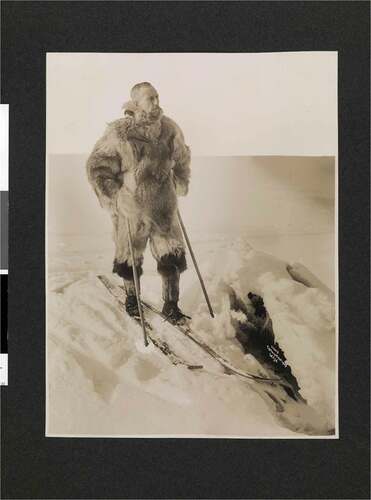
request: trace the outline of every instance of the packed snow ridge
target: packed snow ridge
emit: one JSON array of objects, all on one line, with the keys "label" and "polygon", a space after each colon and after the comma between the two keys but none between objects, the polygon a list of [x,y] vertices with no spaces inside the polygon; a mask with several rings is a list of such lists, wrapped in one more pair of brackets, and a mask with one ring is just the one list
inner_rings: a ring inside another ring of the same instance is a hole
[{"label": "packed snow ridge", "polygon": [[[334,434],[336,401],[336,348],[334,295],[302,266],[288,267],[288,263],[254,249],[242,238],[232,242],[225,236],[213,237],[213,245],[206,236],[193,243],[215,313],[215,319],[211,318],[192,264],[182,276],[180,304],[184,312],[192,316],[192,329],[197,335],[236,367],[250,372],[259,373],[260,365],[251,355],[245,355],[235,337],[228,298],[224,292],[227,283],[242,297],[251,292],[261,295],[272,320],[275,335],[298,381],[307,405],[288,404],[284,412],[280,413],[263,397],[263,385],[228,374],[201,350],[156,316],[150,321],[176,352],[192,364],[203,364],[204,369],[195,371],[182,366],[175,366],[154,346],[144,347],[141,329],[122,312],[97,278],[97,274],[105,274],[118,285],[121,279],[111,273],[111,247],[99,253],[77,250],[65,243],[59,254],[50,252],[48,267],[47,340],[47,435],[94,436],[170,436],[287,437],[326,436]],[[142,297],[161,307],[161,283],[150,257],[146,255],[142,285]]]}]

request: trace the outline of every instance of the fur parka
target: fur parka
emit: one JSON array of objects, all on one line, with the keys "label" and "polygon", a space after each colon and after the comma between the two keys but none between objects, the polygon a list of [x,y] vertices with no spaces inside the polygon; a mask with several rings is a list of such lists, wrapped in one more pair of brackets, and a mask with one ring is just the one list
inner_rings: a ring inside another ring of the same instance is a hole
[{"label": "fur parka", "polygon": [[112,211],[118,210],[128,217],[135,211],[135,216],[142,215],[164,229],[171,224],[177,207],[177,195],[187,195],[190,176],[190,148],[185,144],[182,132],[176,123],[164,115],[156,123],[149,126],[137,124],[132,116],[126,116],[109,124],[103,136],[97,141],[86,165],[88,178],[98,197],[102,206]]}]

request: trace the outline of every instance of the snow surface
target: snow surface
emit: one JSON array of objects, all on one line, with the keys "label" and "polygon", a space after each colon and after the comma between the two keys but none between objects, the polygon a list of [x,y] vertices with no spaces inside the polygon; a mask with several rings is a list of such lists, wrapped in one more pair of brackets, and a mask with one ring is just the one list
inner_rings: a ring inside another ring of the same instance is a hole
[{"label": "snow surface", "polygon": [[[251,291],[262,295],[273,322],[275,334],[298,380],[308,405],[288,404],[288,410],[282,414],[275,412],[273,403],[265,395],[262,385],[223,373],[221,367],[183,336],[157,318],[154,323],[177,352],[191,362],[204,365],[205,371],[192,371],[180,366],[174,367],[161,352],[153,347],[143,348],[141,329],[119,310],[114,300],[96,277],[99,273],[105,274],[120,285],[120,278],[111,275],[112,243],[110,237],[90,238],[65,236],[59,242],[49,237],[48,260],[47,329],[47,435],[96,436],[155,436],[306,437],[310,435],[328,435],[335,427],[336,387],[336,354],[334,301],[331,294],[317,288],[309,288],[293,279],[287,271],[285,262],[268,254],[254,250],[248,241],[214,234],[191,238],[216,315],[215,320],[210,317],[191,262],[181,281],[181,308],[193,316],[193,331],[237,367],[255,373],[260,369],[254,358],[243,354],[230,323],[230,313],[222,283],[229,283],[242,296]],[[146,251],[142,283],[143,297],[161,307],[161,283],[152,256]]]}]

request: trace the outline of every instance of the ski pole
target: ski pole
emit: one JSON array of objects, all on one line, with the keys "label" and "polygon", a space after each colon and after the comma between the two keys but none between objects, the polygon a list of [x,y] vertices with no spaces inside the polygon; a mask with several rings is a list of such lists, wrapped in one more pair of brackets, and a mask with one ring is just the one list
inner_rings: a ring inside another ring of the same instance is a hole
[{"label": "ski pole", "polygon": [[177,212],[178,220],[189,250],[194,266],[200,282],[201,286],[211,317],[215,318],[214,317],[214,313],[207,293],[202,276],[201,275],[196,259],[189,239],[182,219],[178,208]]},{"label": "ski pole", "polygon": [[134,253],[132,241],[132,237],[130,227],[129,219],[126,218],[128,237],[131,256],[132,262],[134,281],[136,296],[141,323],[144,339],[144,345],[148,347],[148,342],[146,329],[143,312],[142,306],[140,298],[140,291],[139,280],[137,271],[134,259]]}]

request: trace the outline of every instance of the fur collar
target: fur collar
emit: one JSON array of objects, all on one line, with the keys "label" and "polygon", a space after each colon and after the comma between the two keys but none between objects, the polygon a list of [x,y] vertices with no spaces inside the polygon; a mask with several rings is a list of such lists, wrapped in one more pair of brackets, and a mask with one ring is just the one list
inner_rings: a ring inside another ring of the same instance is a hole
[{"label": "fur collar", "polygon": [[134,119],[131,115],[126,115],[125,117],[114,121],[109,124],[109,127],[115,130],[119,139],[125,141],[131,138],[134,138],[140,140],[152,142],[156,142],[160,139],[162,131],[162,117],[156,122],[150,125],[137,125]]}]

